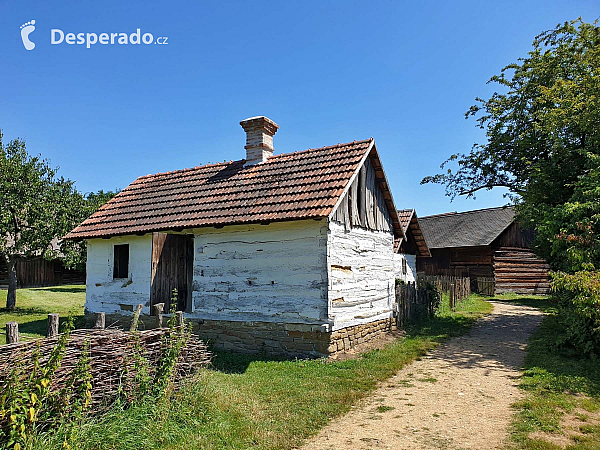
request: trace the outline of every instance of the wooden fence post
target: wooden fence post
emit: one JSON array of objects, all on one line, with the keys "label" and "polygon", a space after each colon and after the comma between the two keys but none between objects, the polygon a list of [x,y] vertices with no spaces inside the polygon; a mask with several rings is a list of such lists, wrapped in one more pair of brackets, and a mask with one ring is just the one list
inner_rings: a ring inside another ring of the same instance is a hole
[{"label": "wooden fence post", "polygon": [[158,320],[158,327],[161,328],[163,327],[163,314],[165,303],[158,303],[154,305]]},{"label": "wooden fence post", "polygon": [[182,327],[184,324],[183,315],[183,311],[176,311],[176,323],[177,327]]},{"label": "wooden fence post", "polygon": [[47,332],[46,337],[50,338],[58,336],[59,332],[59,314],[53,313],[49,313],[48,315],[47,328]]},{"label": "wooden fence post", "polygon": [[134,313],[132,322],[130,327],[130,331],[132,332],[137,330],[138,326],[139,317],[143,308],[143,304],[138,304]]},{"label": "wooden fence post", "polygon": [[19,338],[18,323],[13,321],[11,322],[7,322],[6,325],[6,343],[8,344],[17,343],[19,340]]},{"label": "wooden fence post", "polygon": [[449,299],[450,307],[453,311],[455,308],[455,286],[452,282],[449,287]]},{"label": "wooden fence post", "polygon": [[96,314],[96,319],[94,327],[96,329],[104,329],[105,327],[105,314],[104,312],[100,312]]}]

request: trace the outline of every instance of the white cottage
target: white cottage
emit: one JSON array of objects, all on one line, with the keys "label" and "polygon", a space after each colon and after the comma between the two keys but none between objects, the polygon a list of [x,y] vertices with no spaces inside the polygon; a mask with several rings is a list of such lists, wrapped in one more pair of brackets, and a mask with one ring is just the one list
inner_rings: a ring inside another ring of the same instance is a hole
[{"label": "white cottage", "polygon": [[400,242],[394,255],[394,271],[396,275],[396,279],[399,279],[406,283],[415,282],[417,277],[417,258],[427,258],[432,257],[419,224],[417,215],[414,209],[397,210],[399,218],[404,235]]},{"label": "white cottage", "polygon": [[178,306],[195,325],[194,330],[202,337],[212,340],[215,346],[233,350],[307,356],[320,356],[342,351],[394,328],[393,309],[395,281],[394,256],[405,237],[373,139],[273,156],[273,137],[279,126],[266,117],[254,117],[240,122],[247,134],[245,159],[140,177],[69,234],[68,239],[87,240],[87,313],[130,314],[138,303],[144,305],[145,321],[149,321],[155,303],[169,303],[174,288],[178,291]]}]

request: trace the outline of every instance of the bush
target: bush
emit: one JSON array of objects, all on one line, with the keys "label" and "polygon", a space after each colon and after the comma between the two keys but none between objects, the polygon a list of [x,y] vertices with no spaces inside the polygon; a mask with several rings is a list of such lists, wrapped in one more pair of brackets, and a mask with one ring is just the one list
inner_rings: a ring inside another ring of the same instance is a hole
[{"label": "bush", "polygon": [[552,287],[559,301],[559,316],[566,333],[559,335],[556,339],[556,344],[562,347],[571,346],[579,352],[591,357],[600,357],[600,271],[580,271],[573,274],[557,273],[552,274]]}]

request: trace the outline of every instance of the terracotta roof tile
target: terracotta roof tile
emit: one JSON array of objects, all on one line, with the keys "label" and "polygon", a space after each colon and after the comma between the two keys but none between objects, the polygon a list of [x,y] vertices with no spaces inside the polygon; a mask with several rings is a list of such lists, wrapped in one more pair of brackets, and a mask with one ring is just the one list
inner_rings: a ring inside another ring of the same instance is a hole
[{"label": "terracotta roof tile", "polygon": [[412,234],[420,256],[427,257],[431,256],[430,252],[419,223],[420,219],[418,219],[415,209],[403,209],[398,211],[398,215],[402,229],[405,234],[410,230]]},{"label": "terracotta roof tile", "polygon": [[84,239],[195,227],[214,226],[325,217],[329,215],[374,140],[370,139],[345,144],[277,155],[260,164],[244,167],[245,159],[140,177],[65,237],[67,239]]},{"label": "terracotta roof tile", "polygon": [[402,210],[398,210],[398,214],[401,225],[404,232],[408,231],[407,230],[414,212],[414,209],[404,209]]}]

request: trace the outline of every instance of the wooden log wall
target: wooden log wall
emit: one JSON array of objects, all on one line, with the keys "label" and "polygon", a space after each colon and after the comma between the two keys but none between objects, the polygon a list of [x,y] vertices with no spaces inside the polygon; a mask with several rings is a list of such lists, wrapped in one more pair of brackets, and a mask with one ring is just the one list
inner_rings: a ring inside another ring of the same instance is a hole
[{"label": "wooden log wall", "polygon": [[494,259],[495,293],[545,294],[549,293],[550,289],[550,284],[548,274],[550,268],[546,261],[537,257],[530,249],[514,247],[501,247],[495,252]]},{"label": "wooden log wall", "polygon": [[419,258],[417,270],[427,275],[433,275],[463,277],[468,277],[473,280],[477,277],[493,277],[493,252],[490,246],[481,246],[477,247],[451,248],[431,249],[431,258]]},{"label": "wooden log wall", "polygon": [[[72,270],[65,268],[59,260],[48,261],[42,258],[32,258],[30,259],[19,259],[16,264],[17,278],[17,284],[18,288],[22,288],[52,286],[67,284],[84,284],[86,277],[85,272]],[[8,274],[6,264],[3,260],[0,260],[0,288],[6,288],[8,285]]]}]

